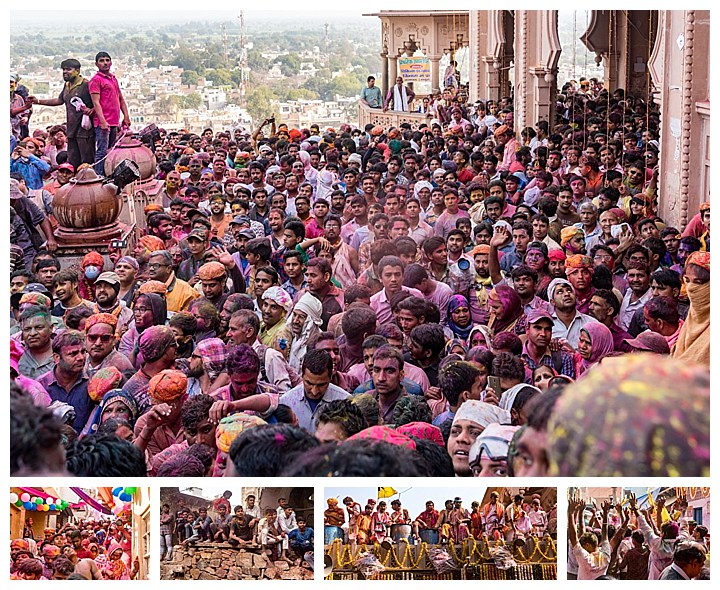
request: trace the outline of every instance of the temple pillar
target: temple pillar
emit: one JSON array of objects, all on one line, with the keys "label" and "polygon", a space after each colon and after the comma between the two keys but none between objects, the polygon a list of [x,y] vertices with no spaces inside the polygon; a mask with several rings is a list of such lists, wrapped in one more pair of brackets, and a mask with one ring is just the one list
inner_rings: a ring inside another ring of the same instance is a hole
[{"label": "temple pillar", "polygon": [[491,11],[470,11],[469,22],[470,47],[472,52],[470,66],[470,94],[471,100],[485,100],[489,98],[489,94],[487,85],[488,81],[488,75],[487,71],[489,66],[484,57],[488,54],[488,40],[489,36],[488,25]]},{"label": "temple pillar", "polygon": [[428,57],[430,61],[431,79],[431,88],[433,93],[437,93],[441,91],[440,82],[440,75],[439,68],[440,56],[432,55]]},{"label": "temple pillar", "polygon": [[386,53],[385,51],[379,55],[381,55],[381,82],[382,100],[384,101],[386,95],[389,89],[388,77],[389,67],[387,51]]},{"label": "temple pillar", "polygon": [[490,100],[499,101],[501,94],[501,81],[499,65],[500,65],[493,56],[483,56],[482,59],[485,65],[485,79],[484,86],[485,92],[483,96],[483,100]]}]

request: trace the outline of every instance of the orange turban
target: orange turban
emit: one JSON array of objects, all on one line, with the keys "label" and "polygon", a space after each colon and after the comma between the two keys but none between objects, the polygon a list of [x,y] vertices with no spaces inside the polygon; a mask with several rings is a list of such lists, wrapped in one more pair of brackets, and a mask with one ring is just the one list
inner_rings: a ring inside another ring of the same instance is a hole
[{"label": "orange turban", "polygon": [[479,254],[489,254],[490,250],[490,246],[485,244],[482,244],[477,246],[470,252],[473,257]]},{"label": "orange turban", "polygon": [[142,294],[154,293],[165,296],[167,292],[167,286],[162,282],[154,280],[149,280],[138,287],[138,293]]},{"label": "orange turban", "polygon": [[578,234],[584,235],[583,229],[573,226],[569,226],[561,229],[561,246],[565,246],[569,242]]},{"label": "orange turban", "polygon": [[150,380],[149,385],[148,392],[151,398],[160,402],[170,402],[175,400],[187,393],[187,389],[188,381],[186,376],[180,371],[170,369],[166,369],[157,374]]},{"label": "orange turban", "polygon": [[106,393],[113,389],[118,388],[123,378],[122,374],[118,368],[114,366],[108,366],[97,371],[90,379],[88,383],[88,395],[93,401],[98,402],[102,400]]},{"label": "orange turban", "polygon": [[108,313],[97,313],[87,318],[85,325],[85,331],[87,332],[93,325],[98,324],[106,324],[111,326],[114,331],[117,327],[118,322],[117,318],[113,315]]},{"label": "orange turban", "polygon": [[165,245],[162,239],[155,236],[146,235],[139,238],[139,242],[150,252],[152,252],[165,249]]},{"label": "orange turban", "polygon": [[699,251],[695,251],[688,257],[685,264],[686,269],[690,264],[694,264],[703,268],[710,272],[710,252]]},{"label": "orange turban", "polygon": [[592,273],[593,267],[592,259],[586,255],[576,254],[566,258],[566,277],[584,268],[590,270]]},{"label": "orange turban", "polygon": [[198,270],[198,275],[201,280],[211,280],[220,278],[226,275],[226,271],[225,266],[219,262],[215,261],[211,261],[201,266]]}]

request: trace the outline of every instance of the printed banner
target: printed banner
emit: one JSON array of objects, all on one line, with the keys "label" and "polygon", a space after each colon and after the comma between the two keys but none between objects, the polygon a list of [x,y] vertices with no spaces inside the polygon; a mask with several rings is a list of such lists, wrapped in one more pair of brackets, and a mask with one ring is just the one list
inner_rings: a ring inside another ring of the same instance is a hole
[{"label": "printed banner", "polygon": [[402,76],[405,82],[428,82],[431,80],[430,61],[428,57],[403,57],[398,59],[399,75]]}]

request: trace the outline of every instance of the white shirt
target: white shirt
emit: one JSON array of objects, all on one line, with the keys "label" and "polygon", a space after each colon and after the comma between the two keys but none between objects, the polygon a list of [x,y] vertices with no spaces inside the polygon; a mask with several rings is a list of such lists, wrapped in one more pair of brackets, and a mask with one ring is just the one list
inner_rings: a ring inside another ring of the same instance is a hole
[{"label": "white shirt", "polygon": [[581,329],[588,323],[598,321],[591,317],[576,310],[576,314],[568,327],[558,317],[556,312],[552,312],[552,316],[554,324],[552,334],[553,338],[565,338],[573,348],[577,348]]},{"label": "white shirt", "polygon": [[595,552],[591,554],[581,547],[579,543],[573,546],[572,550],[578,565],[578,580],[593,580],[606,573],[610,562],[611,550],[609,542],[605,539]]},{"label": "white shirt", "polygon": [[624,296],[616,322],[623,330],[627,331],[634,315],[637,310],[642,309],[645,305],[653,296],[652,289],[648,288],[644,295],[634,302],[630,302],[633,295],[632,289],[628,289]]}]

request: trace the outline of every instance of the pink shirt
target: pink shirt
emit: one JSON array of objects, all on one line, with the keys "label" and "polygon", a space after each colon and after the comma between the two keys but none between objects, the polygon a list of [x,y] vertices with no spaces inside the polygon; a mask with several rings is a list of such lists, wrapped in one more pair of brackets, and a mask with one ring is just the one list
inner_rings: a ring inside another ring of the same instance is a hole
[{"label": "pink shirt", "polygon": [[[121,94],[119,84],[115,76],[112,73],[104,74],[98,71],[92,78],[89,83],[89,90],[91,94],[100,94],[100,103],[106,121],[109,126],[119,126],[121,113],[120,104],[120,98]],[[93,115],[93,122],[96,127],[100,124],[99,116]]]},{"label": "pink shirt", "polygon": [[[371,308],[376,312],[378,325],[392,321],[393,317],[391,307],[384,287],[382,290],[371,297],[370,304]],[[401,289],[408,292],[412,295],[418,297],[423,297],[422,293],[417,289],[406,287]]]}]

